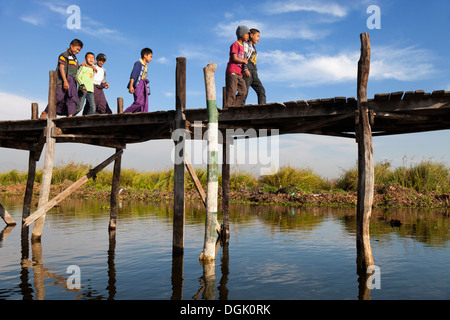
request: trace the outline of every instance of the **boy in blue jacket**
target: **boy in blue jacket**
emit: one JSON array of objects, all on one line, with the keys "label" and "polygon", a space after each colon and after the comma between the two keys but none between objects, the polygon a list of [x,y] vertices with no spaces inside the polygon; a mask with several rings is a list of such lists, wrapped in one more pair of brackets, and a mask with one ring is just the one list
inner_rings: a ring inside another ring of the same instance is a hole
[{"label": "boy in blue jacket", "polygon": [[141,59],[137,61],[134,65],[133,69],[130,76],[130,80],[127,87],[130,93],[134,95],[134,103],[123,112],[125,113],[148,112],[148,97],[150,93],[147,64],[152,60],[153,53],[150,48],[144,48],[141,52]]}]

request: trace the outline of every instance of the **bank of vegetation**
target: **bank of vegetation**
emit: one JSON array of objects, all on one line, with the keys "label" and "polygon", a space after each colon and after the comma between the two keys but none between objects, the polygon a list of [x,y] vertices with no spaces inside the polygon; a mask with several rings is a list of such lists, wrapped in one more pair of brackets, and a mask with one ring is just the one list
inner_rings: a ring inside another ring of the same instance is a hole
[{"label": "bank of vegetation", "polygon": [[[355,206],[356,202],[357,179],[358,171],[356,166],[343,170],[337,178],[331,179],[322,177],[307,168],[281,167],[276,174],[261,177],[242,171],[233,171],[230,180],[231,200],[235,202],[262,203],[283,203],[295,205]],[[425,160],[418,163],[394,167],[387,160],[375,164],[375,206],[402,207],[406,206],[433,207],[448,207],[450,190],[450,169],[445,163],[429,160]],[[132,169],[123,169],[121,175],[121,188],[120,197],[124,199],[151,200],[165,200],[173,197],[173,170],[164,170],[152,172],[145,172]],[[53,192],[57,193],[87,173],[91,167],[81,163],[68,163],[54,168],[52,179]],[[97,175],[96,180],[90,180],[74,196],[92,198],[109,197],[113,171],[105,169]],[[0,184],[3,194],[22,195],[26,183],[27,173],[13,170],[8,172],[0,173]],[[190,176],[186,171],[186,195],[188,199],[196,200],[200,199]],[[196,174],[206,190],[207,169],[197,168]],[[39,184],[42,178],[42,171],[38,170],[36,174],[35,194],[39,192]],[[219,188],[221,188],[221,179],[219,175]]]}]

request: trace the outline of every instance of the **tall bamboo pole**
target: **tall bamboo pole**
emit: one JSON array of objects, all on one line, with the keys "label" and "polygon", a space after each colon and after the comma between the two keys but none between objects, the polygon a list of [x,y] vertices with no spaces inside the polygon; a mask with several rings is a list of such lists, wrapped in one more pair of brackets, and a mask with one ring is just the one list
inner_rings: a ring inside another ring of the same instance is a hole
[{"label": "tall bamboo pole", "polygon": [[206,261],[215,260],[215,245],[216,239],[217,217],[218,189],[218,112],[216,99],[216,95],[214,74],[218,65],[211,62],[203,69],[204,73],[206,93],[207,111],[208,115],[207,140],[208,153],[207,176],[206,217],[205,226],[204,249],[200,256],[200,260]]},{"label": "tall bamboo pole", "polygon": [[360,35],[361,41],[361,56],[358,63],[357,102],[359,117],[356,130],[358,145],[358,179],[357,202],[357,266],[365,270],[369,266],[374,264],[370,242],[370,236],[369,227],[373,201],[374,191],[374,165],[373,152],[372,135],[367,102],[367,87],[370,68],[370,56],[371,50],[369,33],[364,33]]}]

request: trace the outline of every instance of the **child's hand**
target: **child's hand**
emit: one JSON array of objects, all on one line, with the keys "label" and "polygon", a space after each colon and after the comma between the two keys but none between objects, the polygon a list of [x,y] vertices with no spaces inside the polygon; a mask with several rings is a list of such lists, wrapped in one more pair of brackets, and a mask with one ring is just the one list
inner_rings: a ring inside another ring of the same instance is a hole
[{"label": "child's hand", "polygon": [[245,70],[244,73],[245,77],[250,78],[250,74],[249,70]]},{"label": "child's hand", "polygon": [[104,82],[105,84],[105,88],[109,88],[109,83],[108,82]]},{"label": "child's hand", "polygon": [[129,92],[131,94],[135,93],[134,92],[134,88],[132,87],[130,87]]},{"label": "child's hand", "polygon": [[67,91],[69,90],[69,86],[70,87],[68,82],[66,80],[63,84],[63,88]]}]

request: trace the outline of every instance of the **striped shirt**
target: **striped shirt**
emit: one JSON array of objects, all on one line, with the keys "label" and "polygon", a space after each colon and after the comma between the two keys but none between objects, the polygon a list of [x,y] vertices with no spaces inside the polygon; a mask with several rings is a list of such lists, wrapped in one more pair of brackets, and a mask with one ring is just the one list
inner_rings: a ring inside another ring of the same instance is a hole
[{"label": "striped shirt", "polygon": [[74,55],[68,51],[67,51],[61,54],[60,54],[60,55],[58,59],[57,72],[57,85],[61,87],[62,87],[63,82],[62,77],[60,73],[59,68],[60,65],[64,65],[65,68],[66,78],[70,75],[74,76],[75,77],[77,73],[79,66],[78,61],[75,55]]}]

